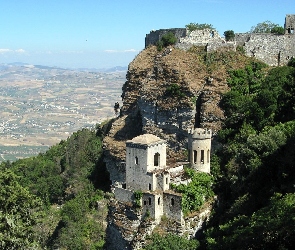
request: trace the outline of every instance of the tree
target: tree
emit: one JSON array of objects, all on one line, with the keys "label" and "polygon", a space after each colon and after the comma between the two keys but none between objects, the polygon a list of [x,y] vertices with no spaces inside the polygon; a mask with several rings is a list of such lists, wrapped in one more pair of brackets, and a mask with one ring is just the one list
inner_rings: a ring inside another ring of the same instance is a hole
[{"label": "tree", "polygon": [[18,182],[18,177],[9,170],[2,169],[0,172],[0,239],[0,249],[35,249],[38,245],[33,228],[38,223],[38,219],[42,216],[40,210],[42,203],[37,197],[29,193],[27,189],[23,188]]},{"label": "tree", "polygon": [[281,32],[283,32],[282,35],[285,32],[281,29],[285,30],[277,24],[275,24],[269,21],[265,21],[261,23],[259,23],[255,26],[252,26],[252,27],[249,33],[277,33],[281,34]]},{"label": "tree", "polygon": [[275,26],[277,27],[273,27],[271,30],[271,33],[278,34],[284,35],[283,34],[285,33],[285,29],[284,28],[280,26]]},{"label": "tree", "polygon": [[200,243],[196,240],[188,240],[182,237],[176,235],[170,234],[169,234],[165,236],[164,237],[158,234],[153,234],[151,238],[151,244],[149,244],[143,249],[148,250],[167,250],[165,249],[174,250],[183,249],[190,250],[194,250],[198,248]]},{"label": "tree", "polygon": [[224,32],[224,34],[226,41],[233,41],[235,37],[235,34],[233,30],[228,30]]},{"label": "tree", "polygon": [[190,31],[198,30],[209,29],[214,29],[212,25],[210,24],[206,24],[206,23],[204,24],[194,23],[190,23],[184,26]]}]

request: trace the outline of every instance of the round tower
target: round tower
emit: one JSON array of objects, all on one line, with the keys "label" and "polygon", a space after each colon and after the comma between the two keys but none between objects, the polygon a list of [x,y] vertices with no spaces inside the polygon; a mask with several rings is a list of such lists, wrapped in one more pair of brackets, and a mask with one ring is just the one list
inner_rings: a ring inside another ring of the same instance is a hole
[{"label": "round tower", "polygon": [[198,171],[209,173],[210,173],[210,163],[211,143],[212,131],[207,129],[199,128],[189,130],[188,139],[189,161],[191,165],[192,168]]}]

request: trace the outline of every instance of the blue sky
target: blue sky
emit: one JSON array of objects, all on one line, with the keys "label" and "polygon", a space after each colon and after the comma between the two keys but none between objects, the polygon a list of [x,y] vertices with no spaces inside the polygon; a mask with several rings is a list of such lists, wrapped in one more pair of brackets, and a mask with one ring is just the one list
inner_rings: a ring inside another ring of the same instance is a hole
[{"label": "blue sky", "polygon": [[248,32],[252,26],[267,20],[283,26],[286,14],[295,14],[295,0],[147,0],[143,1],[137,0],[30,0],[0,0],[0,63],[20,62],[74,68],[82,67],[93,68],[106,68],[116,66],[127,66],[144,47],[145,35],[154,29],[171,28],[180,28],[191,22],[212,24],[221,36],[224,31],[232,29],[236,32]]}]

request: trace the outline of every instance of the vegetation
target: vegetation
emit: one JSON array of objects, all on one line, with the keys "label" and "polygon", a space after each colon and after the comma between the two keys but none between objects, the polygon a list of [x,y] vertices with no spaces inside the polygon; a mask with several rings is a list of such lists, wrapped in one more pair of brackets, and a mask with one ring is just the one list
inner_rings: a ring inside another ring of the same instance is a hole
[{"label": "vegetation", "polygon": [[209,174],[205,173],[198,173],[193,170],[194,169],[187,168],[186,170],[186,174],[191,178],[191,182],[187,185],[182,184],[178,185],[173,185],[172,183],[172,188],[173,188],[178,192],[182,193],[182,209],[184,213],[184,214],[188,214],[190,212],[196,211],[202,207],[202,206],[205,202],[207,200],[214,195],[212,188],[213,181],[211,176]]},{"label": "vegetation", "polygon": [[212,25],[210,24],[206,24],[206,23],[204,24],[194,23],[190,23],[184,26],[190,31],[199,30],[210,29],[214,29]]},{"label": "vegetation", "polygon": [[177,42],[177,38],[175,36],[173,32],[169,32],[165,34],[161,37],[161,40],[157,43],[157,47],[158,51],[160,51],[165,47],[170,46],[168,45],[173,45]]},{"label": "vegetation", "polygon": [[28,190],[19,184],[17,176],[10,170],[5,169],[0,171],[0,236],[0,249],[27,249],[37,247],[37,238],[34,232],[33,227],[38,224],[39,221],[42,217],[42,202],[34,195],[30,194]]},{"label": "vegetation", "polygon": [[259,23],[255,26],[253,26],[249,32],[250,33],[269,33],[284,34],[284,28],[280,26],[269,21],[265,21],[261,23]]},{"label": "vegetation", "polygon": [[142,191],[138,190],[139,191],[135,191],[134,194],[134,203],[135,207],[139,208],[140,206],[141,208],[141,199],[143,195]]},{"label": "vegetation", "polygon": [[224,32],[224,34],[226,41],[233,41],[235,37],[235,34],[233,30],[228,30]]},{"label": "vegetation", "polygon": [[253,63],[242,69],[229,72],[230,77],[227,81],[232,90],[223,96],[223,107],[227,116],[224,129],[219,132],[219,141],[224,144],[218,151],[214,161],[219,167],[219,171],[215,171],[219,177],[215,178],[214,191],[220,196],[219,205],[209,223],[206,231],[201,242],[202,247],[209,249],[290,249],[295,244],[294,240],[295,186],[294,188],[295,122],[294,103],[295,69],[289,66],[273,68],[267,71],[265,65],[258,63]]},{"label": "vegetation", "polygon": [[107,131],[108,124],[97,126],[97,130],[83,129],[75,133],[65,141],[53,146],[46,152],[34,157],[17,161],[12,163],[8,162],[0,164],[0,209],[0,249],[46,249],[102,249],[104,244],[105,227],[103,223],[107,214],[106,206],[98,208],[98,202],[104,202],[104,190],[109,186],[108,177],[105,173],[104,166],[101,160],[102,152],[102,138]]},{"label": "vegetation", "polygon": [[185,93],[182,90],[181,86],[177,85],[179,84],[174,83],[172,84],[171,84],[166,88],[165,95],[168,96],[179,98],[179,99],[185,97]]},{"label": "vegetation", "polygon": [[153,234],[151,238],[151,244],[149,244],[143,249],[148,250],[178,250],[180,249],[193,250],[197,249],[200,243],[196,240],[188,240],[182,237],[171,234],[166,235],[165,237],[161,236],[158,234]]}]

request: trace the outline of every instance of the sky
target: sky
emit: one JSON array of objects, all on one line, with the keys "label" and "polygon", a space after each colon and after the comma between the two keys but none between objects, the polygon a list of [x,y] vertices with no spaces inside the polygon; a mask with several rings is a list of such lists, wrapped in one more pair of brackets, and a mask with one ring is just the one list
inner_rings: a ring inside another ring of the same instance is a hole
[{"label": "sky", "polygon": [[251,27],[268,20],[283,27],[286,14],[295,14],[295,0],[147,0],[143,1],[137,0],[0,0],[0,63],[8,63],[19,62],[49,66],[54,66],[70,68],[108,68],[118,66],[127,66],[144,47],[145,37],[151,30],[170,28],[184,28],[188,23],[212,24],[221,36],[225,30],[232,30],[236,33],[249,31]]}]

